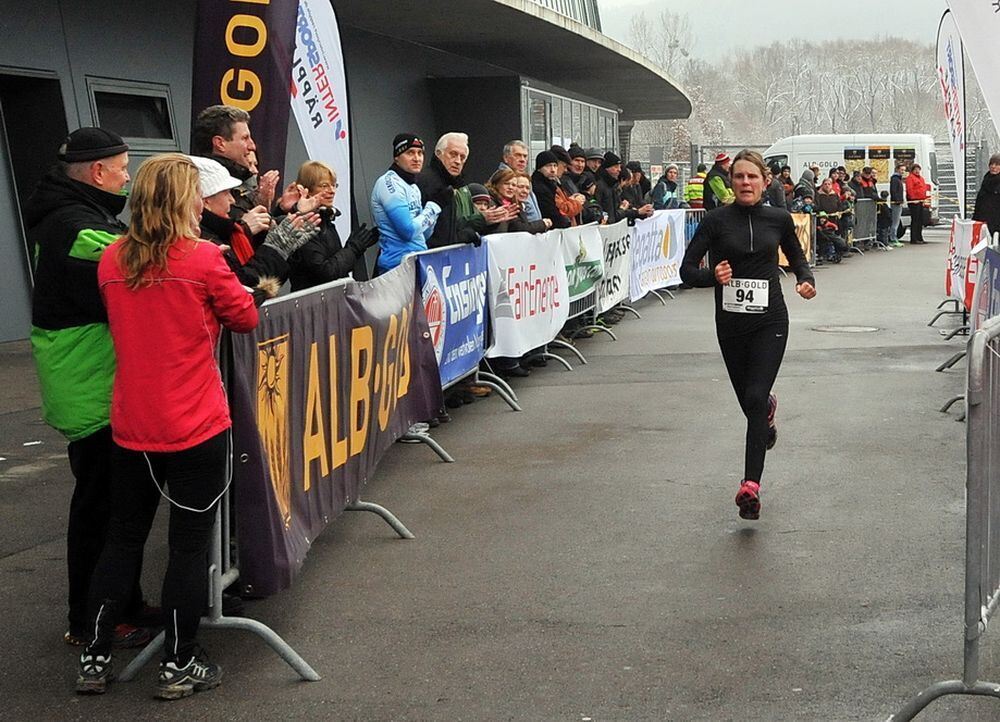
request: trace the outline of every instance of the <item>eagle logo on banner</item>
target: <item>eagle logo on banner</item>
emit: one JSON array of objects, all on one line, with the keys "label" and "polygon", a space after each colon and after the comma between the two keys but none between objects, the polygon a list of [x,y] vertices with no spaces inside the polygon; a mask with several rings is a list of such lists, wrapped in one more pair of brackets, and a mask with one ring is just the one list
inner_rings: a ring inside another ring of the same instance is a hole
[{"label": "eagle logo on banner", "polygon": [[257,420],[259,432],[267,458],[273,490],[285,528],[289,529],[291,522],[291,482],[289,464],[289,427],[288,422],[290,398],[288,391],[288,370],[290,358],[290,345],[289,334],[258,343],[257,386]]}]

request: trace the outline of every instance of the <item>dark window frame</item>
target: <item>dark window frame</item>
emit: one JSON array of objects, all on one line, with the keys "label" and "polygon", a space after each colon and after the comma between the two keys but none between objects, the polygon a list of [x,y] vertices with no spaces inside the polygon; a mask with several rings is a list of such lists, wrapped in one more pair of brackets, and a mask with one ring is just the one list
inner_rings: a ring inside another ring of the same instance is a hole
[{"label": "dark window frame", "polygon": [[149,97],[160,99],[165,102],[171,138],[156,138],[123,136],[133,152],[144,153],[180,152],[181,148],[177,129],[173,102],[169,85],[156,83],[87,76],[87,90],[91,112],[95,125],[102,125],[97,99],[98,92],[126,96]]}]

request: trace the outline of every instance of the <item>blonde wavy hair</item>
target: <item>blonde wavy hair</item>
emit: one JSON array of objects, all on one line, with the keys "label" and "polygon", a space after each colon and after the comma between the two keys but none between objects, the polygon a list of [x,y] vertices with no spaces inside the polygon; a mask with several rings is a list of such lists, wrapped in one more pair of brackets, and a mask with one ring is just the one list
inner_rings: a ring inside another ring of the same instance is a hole
[{"label": "blonde wavy hair", "polygon": [[134,289],[152,282],[145,276],[149,270],[165,271],[167,267],[167,254],[172,245],[181,238],[195,238],[192,213],[200,194],[198,169],[184,154],[172,153],[155,156],[142,163],[134,178],[129,202],[131,214],[129,229],[123,240],[118,256],[118,263],[124,275],[127,287]]}]

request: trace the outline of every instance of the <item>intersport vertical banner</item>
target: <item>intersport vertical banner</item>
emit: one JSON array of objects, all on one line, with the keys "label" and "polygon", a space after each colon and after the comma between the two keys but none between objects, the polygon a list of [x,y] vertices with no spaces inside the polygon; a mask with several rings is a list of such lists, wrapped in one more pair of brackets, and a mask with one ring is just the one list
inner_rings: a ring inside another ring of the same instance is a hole
[{"label": "intersport vertical banner", "polygon": [[636,302],[653,290],[680,284],[680,266],[686,246],[686,223],[685,210],[658,210],[649,218],[637,221],[632,231],[631,253],[632,259],[630,279],[630,299]]},{"label": "intersport vertical banner", "polygon": [[992,0],[948,0],[948,4],[961,37],[962,44],[974,71],[995,126],[1000,130],[997,122],[1000,117],[1000,54],[996,50],[997,39],[1000,35],[1000,7]]},{"label": "intersport vertical banner", "polygon": [[961,217],[965,218],[966,153],[964,53],[960,35],[951,12],[946,10],[940,21],[937,40],[937,71],[949,133],[950,145],[954,162],[957,196]]},{"label": "intersport vertical banner", "polygon": [[488,253],[486,247],[461,244],[423,252],[414,255],[424,310],[439,369],[441,386],[446,386],[476,370],[486,351],[488,277]]},{"label": "intersport vertical banner", "polygon": [[568,320],[570,303],[566,270],[563,259],[562,240],[559,231],[550,231],[544,234],[515,233],[488,235],[484,241],[488,249],[489,263],[490,316],[493,327],[493,343],[487,353],[487,357],[519,357],[531,350],[552,341]]},{"label": "intersport vertical banner", "polygon": [[593,294],[596,283],[603,276],[603,245],[600,233],[596,223],[554,231],[561,235],[564,261],[566,268],[569,299],[571,303]]},{"label": "intersport vertical banner", "polygon": [[192,122],[205,107],[221,104],[234,106],[250,113],[250,129],[257,146],[258,166],[262,172],[272,169],[283,169],[287,141],[289,80],[295,36],[297,0],[198,0],[192,86]]},{"label": "intersport vertical banner", "polygon": [[341,239],[347,239],[351,233],[352,219],[351,203],[352,195],[349,115],[346,76],[338,23],[330,0],[299,0],[295,33],[295,49],[291,69],[291,107],[310,159],[325,162],[335,170],[339,185],[336,204],[341,213],[334,221]]},{"label": "intersport vertical banner", "polygon": [[443,402],[434,352],[417,289],[414,261],[408,258],[394,270],[365,283],[335,283],[274,301],[262,307],[259,326],[249,334],[232,335],[233,369],[229,382],[233,426],[234,482],[242,584],[264,597],[290,586],[313,541],[346,506],[359,498],[361,486],[371,477],[384,453],[415,422],[430,418]]},{"label": "intersport vertical banner", "polygon": [[627,221],[621,221],[616,224],[598,227],[602,239],[604,256],[604,274],[598,285],[598,313],[606,312],[629,297],[629,276],[631,265],[631,244],[632,230]]}]

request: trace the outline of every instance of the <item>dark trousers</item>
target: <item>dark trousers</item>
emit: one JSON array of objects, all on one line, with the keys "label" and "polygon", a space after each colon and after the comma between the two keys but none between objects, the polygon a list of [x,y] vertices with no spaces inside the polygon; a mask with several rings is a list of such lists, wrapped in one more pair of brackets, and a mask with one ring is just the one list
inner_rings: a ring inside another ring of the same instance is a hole
[{"label": "dark trousers", "polygon": [[787,323],[780,325],[769,325],[750,333],[728,338],[719,338],[719,343],[732,385],[747,421],[744,479],[760,483],[764,466],[768,433],[768,398],[776,378],[786,346],[788,327]]},{"label": "dark trousers", "polygon": [[[70,632],[75,635],[85,635],[89,627],[88,607],[91,578],[105,544],[111,511],[111,460],[113,444],[110,427],[105,427],[90,435],[68,444],[68,456],[75,483],[69,514],[67,534],[68,599],[69,605],[68,619]],[[141,548],[129,596],[123,603],[124,617],[141,608],[143,602],[139,581],[142,563]]]},{"label": "dark trousers", "polygon": [[910,214],[910,243],[922,241],[922,234],[924,215],[923,217],[924,207],[922,203],[908,203]]},{"label": "dark trousers", "polygon": [[163,657],[185,663],[193,653],[199,622],[207,601],[207,575],[206,562],[215,516],[216,500],[226,484],[230,450],[227,431],[189,449],[171,453],[135,452],[115,445],[113,455],[112,512],[107,541],[91,583],[91,618],[97,620],[91,651],[102,654],[109,653],[114,622],[136,570],[160,500],[156,481],[171,499],[168,537],[169,559],[162,590],[162,605],[166,637]]}]

